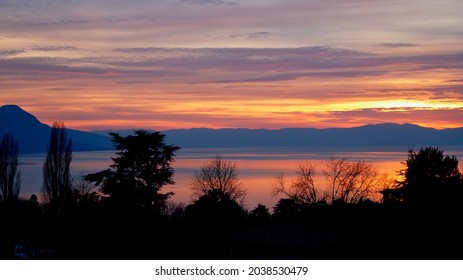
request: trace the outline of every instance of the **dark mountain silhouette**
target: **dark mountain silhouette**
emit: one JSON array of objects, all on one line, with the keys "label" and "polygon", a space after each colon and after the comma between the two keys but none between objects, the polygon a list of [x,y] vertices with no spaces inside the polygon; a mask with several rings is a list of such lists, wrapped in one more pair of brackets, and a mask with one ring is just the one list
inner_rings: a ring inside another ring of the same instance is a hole
[{"label": "dark mountain silhouette", "polygon": [[[15,105],[6,105],[0,107],[0,138],[5,133],[11,133],[18,140],[20,148],[20,153],[42,153],[46,151],[49,141],[51,127],[40,122],[37,118]],[[112,149],[109,137],[71,129],[68,129],[68,137],[72,138],[74,151],[80,151],[103,150]]]},{"label": "dark mountain silhouette", "polygon": [[351,128],[333,128],[325,129],[303,128],[289,128],[277,130],[255,129],[208,129],[204,128],[192,129],[169,130],[164,132],[168,143],[174,143],[181,147],[221,148],[230,147],[279,147],[283,146],[294,147],[312,146],[317,147],[368,146],[399,146],[403,147],[426,146],[454,146],[463,145],[463,128],[438,130],[411,124],[400,124],[384,123],[386,124],[368,125]]},{"label": "dark mountain silhouette", "polygon": [[0,135],[7,133],[11,133],[19,143],[20,153],[42,152],[46,149],[50,133],[50,127],[44,124],[40,123],[40,121],[32,115],[26,112],[16,105],[6,105],[1,107],[0,108]]},{"label": "dark mountain silhouette", "polygon": [[[162,131],[166,136],[166,144],[173,144],[182,148],[228,148],[251,147],[344,147],[367,146],[371,147],[380,146],[418,147],[425,146],[458,146],[463,145],[463,128],[447,129],[439,130],[411,124],[401,124],[386,123],[349,128],[330,128],[326,129],[304,128],[288,128],[276,130],[264,129],[212,129],[204,128],[178,129]],[[50,127],[42,123],[33,116],[15,105],[0,106],[0,136],[7,132],[12,132],[19,142],[21,153],[36,153],[45,152],[49,141]],[[134,132],[130,129],[116,131],[112,130],[105,130],[86,132],[70,129],[68,132],[73,141],[73,151],[105,150],[113,148],[108,133],[113,131],[125,136]]]}]

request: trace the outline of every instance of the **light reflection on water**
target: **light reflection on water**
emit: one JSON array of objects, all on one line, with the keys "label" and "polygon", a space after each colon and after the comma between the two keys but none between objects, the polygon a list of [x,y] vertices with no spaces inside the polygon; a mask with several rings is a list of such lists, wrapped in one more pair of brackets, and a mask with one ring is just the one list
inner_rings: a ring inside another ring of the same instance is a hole
[{"label": "light reflection on water", "polygon": [[[322,172],[324,162],[332,157],[338,159],[345,158],[350,161],[364,160],[373,164],[381,174],[386,173],[391,176],[396,176],[396,172],[404,168],[403,162],[407,160],[407,147],[339,147],[321,148],[317,147],[285,148],[254,148],[204,149],[182,149],[178,151],[173,164],[175,185],[168,185],[163,188],[163,192],[171,191],[176,192],[171,201],[189,203],[191,199],[191,194],[187,187],[192,176],[193,171],[217,155],[221,155],[223,159],[235,162],[241,179],[248,192],[245,202],[248,209],[254,208],[258,203],[262,203],[271,209],[280,198],[271,196],[271,182],[276,173],[283,172],[288,181],[295,176],[295,171],[299,163],[303,161],[310,161],[317,166],[315,181],[317,185],[323,187],[325,182]],[[21,196],[28,199],[32,193],[39,194],[42,183],[42,166],[46,154],[35,154],[33,155],[21,155],[19,159],[20,163],[19,168],[22,174]],[[93,152],[74,152],[71,167],[72,175],[82,175],[107,169],[112,162],[111,157],[115,157],[115,151],[97,151]],[[455,146],[453,147],[440,147],[446,155],[454,155],[459,159],[463,159],[463,146]],[[462,170],[462,162],[459,169]]]}]

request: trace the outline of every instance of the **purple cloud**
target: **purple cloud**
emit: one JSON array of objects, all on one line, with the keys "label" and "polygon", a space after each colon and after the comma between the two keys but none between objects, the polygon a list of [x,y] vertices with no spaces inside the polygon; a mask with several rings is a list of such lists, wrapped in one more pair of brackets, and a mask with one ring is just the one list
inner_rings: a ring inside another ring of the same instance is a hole
[{"label": "purple cloud", "polygon": [[[209,83],[266,82],[294,80],[307,77],[318,78],[350,78],[369,77],[385,75],[399,70],[409,72],[438,69],[463,69],[463,53],[422,55],[395,56],[379,55],[347,49],[321,46],[298,48],[118,48],[109,52],[108,56],[83,57],[76,59],[57,57],[37,57],[0,59],[0,65],[2,69],[0,73],[14,73],[26,78],[29,72],[35,78],[39,72],[43,75],[51,74],[54,79],[74,74],[86,75],[90,78],[122,77],[120,82],[131,82],[142,83],[144,78],[149,82],[155,81],[185,83]],[[31,49],[52,52],[78,49],[73,47],[59,46],[38,46]],[[6,50],[4,55],[20,53],[18,51]]]},{"label": "purple cloud", "polygon": [[236,3],[235,2],[220,0],[181,0],[181,3],[191,4],[200,5],[226,5],[224,6],[236,5]]},{"label": "purple cloud", "polygon": [[68,51],[77,51],[80,49],[74,46],[35,46],[31,48],[31,49],[35,51],[53,52]]},{"label": "purple cloud", "polygon": [[379,46],[390,48],[398,48],[411,47],[415,47],[420,45],[415,44],[405,43],[382,43],[384,44],[379,44]]},{"label": "purple cloud", "polygon": [[21,49],[7,49],[1,50],[0,48],[0,56],[13,56],[19,54],[26,52],[25,51]]},{"label": "purple cloud", "polygon": [[231,39],[244,38],[248,39],[253,40],[261,39],[269,37],[271,34],[270,32],[260,31],[262,32],[243,33],[238,33],[225,36],[214,37],[216,38],[213,38],[219,40],[227,39]]}]

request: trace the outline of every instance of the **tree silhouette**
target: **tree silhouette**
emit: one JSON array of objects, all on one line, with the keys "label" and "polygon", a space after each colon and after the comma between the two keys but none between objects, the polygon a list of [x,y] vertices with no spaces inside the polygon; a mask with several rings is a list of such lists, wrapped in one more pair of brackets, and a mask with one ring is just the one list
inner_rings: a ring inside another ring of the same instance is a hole
[{"label": "tree silhouette", "polygon": [[29,199],[29,201],[33,206],[37,206],[37,207],[39,206],[38,197],[34,194],[32,194]]},{"label": "tree silhouette", "polygon": [[249,216],[252,220],[257,221],[265,221],[269,220],[271,216],[270,213],[269,209],[264,205],[259,203],[254,209],[250,211]]},{"label": "tree silhouette", "polygon": [[406,204],[423,205],[429,205],[439,203],[455,203],[460,201],[463,197],[463,184],[462,175],[458,168],[458,161],[456,157],[444,156],[443,151],[432,147],[422,148],[417,152],[409,149],[408,158],[406,162],[406,168],[400,172],[406,178],[400,182],[401,186],[400,190],[403,200]]},{"label": "tree silhouette", "polygon": [[8,204],[13,202],[17,200],[20,190],[21,179],[20,178],[21,174],[20,171],[17,171],[18,165],[18,160],[19,146],[18,142],[14,138],[12,134],[6,133],[3,137],[0,143],[0,186],[2,193],[1,195],[4,202]]},{"label": "tree silhouette", "polygon": [[206,195],[223,196],[242,204],[246,195],[246,191],[243,186],[243,185],[238,176],[238,170],[235,163],[223,159],[218,155],[206,163],[197,170],[194,171],[193,179],[190,183],[189,187],[193,194],[193,197],[199,198]]},{"label": "tree silhouette", "polygon": [[396,177],[390,176],[388,174],[384,174],[380,177],[379,181],[379,185],[378,183],[379,190],[378,195],[382,196],[380,200],[382,204],[396,204],[401,202],[401,198],[395,196],[397,196],[400,185]]},{"label": "tree silhouette", "polygon": [[330,191],[329,195],[332,205],[334,202],[351,203],[357,203],[370,197],[379,183],[379,179],[377,171],[374,169],[373,165],[364,161],[350,162],[344,159],[332,159],[327,161],[323,170],[328,183],[328,187]]},{"label": "tree silhouette", "polygon": [[43,165],[43,183],[42,192],[44,196],[45,202],[50,203],[59,210],[63,205],[65,199],[71,190],[71,183],[70,166],[72,159],[72,140],[67,138],[67,132],[63,123],[55,122],[54,123],[51,129],[50,140],[48,147],[46,158]]},{"label": "tree silhouette", "polygon": [[213,232],[222,232],[221,236],[216,236],[210,239],[218,239],[222,240],[223,231],[229,233],[237,229],[244,220],[247,214],[245,209],[236,200],[232,199],[228,193],[224,194],[221,190],[213,189],[204,194],[191,204],[186,207],[185,214],[187,221],[193,222],[195,227],[198,227],[198,231],[210,230]]},{"label": "tree silhouette", "polygon": [[172,145],[165,145],[164,140],[165,136],[157,131],[152,133],[142,130],[136,130],[134,135],[123,137],[116,133],[110,133],[114,145],[117,150],[117,157],[112,159],[113,163],[110,169],[104,170],[100,172],[87,175],[85,179],[99,186],[102,193],[108,195],[110,200],[120,207],[132,207],[150,208],[160,210],[164,210],[166,201],[173,193],[171,192],[163,194],[159,192],[163,186],[167,184],[174,184],[172,177],[174,173],[171,163],[174,161],[174,153],[180,148]]},{"label": "tree silhouette", "polygon": [[192,249],[205,258],[224,258],[228,253],[227,244],[231,235],[242,227],[247,217],[247,213],[243,206],[243,201],[246,193],[241,182],[238,177],[238,171],[235,164],[229,161],[223,159],[218,155],[206,163],[198,170],[193,171],[195,172],[189,187],[192,190],[195,201],[186,207],[185,212],[185,220],[190,226],[190,233],[196,244]]},{"label": "tree silhouette", "polygon": [[193,251],[195,256],[206,259],[217,258],[223,259],[228,256],[229,252],[228,246],[231,236],[242,228],[246,220],[247,213],[243,207],[234,199],[232,199],[228,193],[224,193],[218,189],[212,189],[207,192],[185,208],[185,220],[188,231],[188,237],[191,241],[189,250]]},{"label": "tree silhouette", "polygon": [[80,174],[72,176],[71,181],[72,179],[72,186],[73,192],[77,193],[80,196],[87,196],[93,192],[96,186],[93,183],[86,180],[85,179],[86,174],[88,174],[87,171],[81,170]]},{"label": "tree silhouette", "polygon": [[292,180],[290,186],[287,187],[282,173],[276,175],[273,182],[273,195],[283,195],[288,198],[293,200],[298,203],[304,205],[314,205],[323,201],[325,201],[325,198],[316,187],[314,181],[315,170],[315,166],[309,162],[304,162],[299,164],[297,171],[296,169],[297,177],[295,180]]},{"label": "tree silhouette", "polygon": [[273,206],[274,210],[273,216],[277,218],[285,219],[290,220],[301,215],[303,207],[303,205],[297,201],[291,198],[281,198],[274,207]]}]

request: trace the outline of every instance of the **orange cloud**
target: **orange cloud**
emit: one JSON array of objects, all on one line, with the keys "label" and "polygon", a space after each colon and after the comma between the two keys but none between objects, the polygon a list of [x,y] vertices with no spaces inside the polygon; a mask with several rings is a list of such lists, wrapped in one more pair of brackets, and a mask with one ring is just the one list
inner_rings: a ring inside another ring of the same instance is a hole
[{"label": "orange cloud", "polygon": [[265,128],[300,127],[341,127],[384,122],[414,123],[441,128],[463,126],[461,115],[463,88],[462,17],[458,12],[461,5],[453,1],[442,0],[437,7],[433,1],[413,0],[396,5],[380,1],[355,0],[338,2],[293,0],[289,2],[267,1],[140,1],[135,4],[129,1],[112,1],[48,2],[37,0],[26,5],[24,1],[0,3],[3,16],[0,21],[0,104],[19,104],[48,124],[56,120],[64,121],[69,127],[84,129],[125,128],[146,128],[159,129],[201,127],[236,127]]}]

